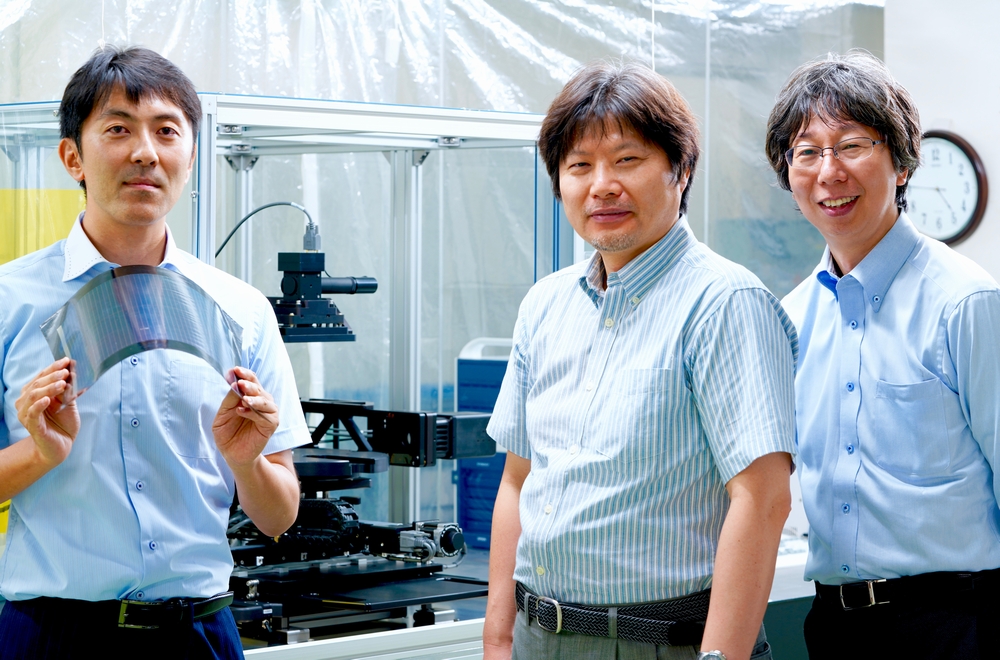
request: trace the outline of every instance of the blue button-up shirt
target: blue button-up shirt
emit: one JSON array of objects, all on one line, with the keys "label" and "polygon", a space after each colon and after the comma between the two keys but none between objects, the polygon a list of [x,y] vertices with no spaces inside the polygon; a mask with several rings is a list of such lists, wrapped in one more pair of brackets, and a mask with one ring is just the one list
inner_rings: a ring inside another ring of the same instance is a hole
[{"label": "blue button-up shirt", "polygon": [[1000,516],[993,470],[997,459],[1000,423],[1000,289],[985,271],[941,243],[920,235],[904,212],[884,238],[848,275],[837,278],[828,251],[814,273],[782,301],[799,332],[800,352],[796,380],[798,462],[804,505],[810,524],[806,577],[827,584],[946,571],[974,571],[1000,567]]},{"label": "blue button-up shirt", "polygon": [[771,452],[793,452],[793,374],[795,331],[776,299],[746,269],[722,259],[698,243],[682,218],[664,238],[616,272],[605,273],[599,252],[590,263],[566,268],[538,282],[525,297],[515,326],[512,355],[488,429],[490,435],[509,450],[531,460],[531,471],[522,487],[519,507],[521,527],[514,578],[536,592],[565,602],[619,604],[664,600],[707,588],[711,583],[716,548],[729,501],[724,485],[757,458]]},{"label": "blue button-up shirt", "polygon": [[[5,553],[0,560],[0,593],[10,601],[45,596],[89,600],[129,598],[151,600],[178,597],[207,597],[227,590],[233,563],[226,538],[229,510],[234,494],[234,477],[215,446],[210,426],[228,387],[224,379],[205,362],[184,352],[156,350],[135,355],[111,368],[77,400],[82,425],[68,458],[12,500]],[[54,360],[39,325],[93,277],[114,267],[92,245],[78,220],[67,239],[0,267],[0,449],[28,436],[16,416],[15,401],[24,385]],[[269,303],[257,290],[177,249],[170,234],[162,267],[174,269],[197,283],[243,327],[242,365],[253,370],[278,404],[281,423],[264,451],[271,453],[307,443],[309,438],[288,359]]]}]

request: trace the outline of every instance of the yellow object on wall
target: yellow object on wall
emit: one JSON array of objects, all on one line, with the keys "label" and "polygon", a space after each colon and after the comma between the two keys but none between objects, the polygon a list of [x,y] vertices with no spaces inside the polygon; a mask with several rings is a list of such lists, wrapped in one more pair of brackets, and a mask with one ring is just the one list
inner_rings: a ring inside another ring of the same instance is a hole
[{"label": "yellow object on wall", "polygon": [[[0,265],[68,237],[74,221],[83,209],[85,202],[82,190],[0,189]],[[7,534],[7,513],[10,509],[10,501],[0,503],[0,534]]]},{"label": "yellow object on wall", "polygon": [[85,201],[82,189],[0,189],[0,264],[4,263],[49,245],[67,236],[78,214],[84,209]]},{"label": "yellow object on wall", "polygon": [[[86,205],[82,190],[0,189],[0,265],[68,237],[74,221]],[[10,509],[10,501],[0,503],[0,534],[7,534],[7,513]]]},{"label": "yellow object on wall", "polygon": [[[67,236],[76,218],[85,205],[83,190],[47,189],[0,189],[0,264],[4,263],[49,245]],[[6,534],[8,521],[9,501],[0,503],[0,534]]]}]

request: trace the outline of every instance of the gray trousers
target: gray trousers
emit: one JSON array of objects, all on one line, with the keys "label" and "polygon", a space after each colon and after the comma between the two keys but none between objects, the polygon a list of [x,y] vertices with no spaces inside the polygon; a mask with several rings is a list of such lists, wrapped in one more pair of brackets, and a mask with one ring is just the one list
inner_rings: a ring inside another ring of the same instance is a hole
[{"label": "gray trousers", "polygon": [[[559,659],[572,660],[588,658],[607,660],[694,660],[699,649],[694,646],[666,646],[628,640],[597,637],[561,632],[557,635],[546,631],[522,611],[518,613],[514,629],[512,660],[530,660]],[[771,660],[771,654],[762,625],[750,660]]]}]

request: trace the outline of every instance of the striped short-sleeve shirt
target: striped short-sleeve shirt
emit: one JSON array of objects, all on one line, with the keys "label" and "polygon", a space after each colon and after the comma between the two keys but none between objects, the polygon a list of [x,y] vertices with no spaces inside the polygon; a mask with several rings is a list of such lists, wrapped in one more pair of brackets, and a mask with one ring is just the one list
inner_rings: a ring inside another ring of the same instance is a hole
[{"label": "striped short-sleeve shirt", "polygon": [[718,256],[696,240],[682,217],[666,236],[617,272],[605,273],[599,253],[590,262],[565,269],[539,281],[523,300],[516,324],[510,362],[487,432],[509,451],[531,460],[531,470],[523,485],[519,505],[521,528],[514,578],[541,595],[583,604],[629,604],[672,598],[710,587],[717,544],[729,503],[725,484],[757,458],[772,452],[793,452],[795,330],[778,302],[751,272]]}]

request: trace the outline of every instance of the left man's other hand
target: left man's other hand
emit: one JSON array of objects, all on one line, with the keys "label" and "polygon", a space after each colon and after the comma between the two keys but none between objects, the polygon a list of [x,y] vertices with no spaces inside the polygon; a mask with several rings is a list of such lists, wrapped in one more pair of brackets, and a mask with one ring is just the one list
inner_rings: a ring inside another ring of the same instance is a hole
[{"label": "left man's other hand", "polygon": [[273,398],[262,386],[253,371],[240,367],[236,367],[231,371],[237,379],[221,404],[212,426],[215,442],[222,456],[231,467],[236,468],[253,463],[261,453],[279,423],[278,410]]}]

